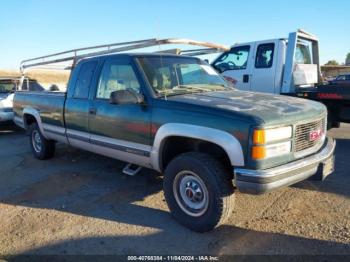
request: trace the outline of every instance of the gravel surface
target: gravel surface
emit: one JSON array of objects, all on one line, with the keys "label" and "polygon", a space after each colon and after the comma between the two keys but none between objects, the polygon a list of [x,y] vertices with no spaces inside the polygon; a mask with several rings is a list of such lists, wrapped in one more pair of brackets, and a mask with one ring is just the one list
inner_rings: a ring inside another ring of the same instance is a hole
[{"label": "gravel surface", "polygon": [[0,126],[0,255],[33,254],[129,254],[138,255],[175,254],[210,254],[214,255],[235,254],[350,254],[350,125],[342,125],[341,129],[335,129],[330,132],[331,136],[337,139],[336,160],[336,172],[323,182],[306,181],[291,187],[260,196],[252,196],[238,193],[234,212],[226,224],[211,232],[202,234],[192,232],[176,223],[170,216],[162,191],[162,177],[149,170],[144,170],[134,178],[121,174],[123,163],[104,157],[74,149],[64,145],[59,145],[54,159],[47,161],[35,160],[31,155],[28,140],[23,131],[11,126]]}]

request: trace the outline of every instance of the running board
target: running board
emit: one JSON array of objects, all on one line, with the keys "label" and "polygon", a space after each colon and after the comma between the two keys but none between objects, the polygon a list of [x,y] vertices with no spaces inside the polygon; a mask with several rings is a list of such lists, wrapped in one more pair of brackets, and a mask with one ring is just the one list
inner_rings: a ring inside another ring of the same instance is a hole
[{"label": "running board", "polygon": [[[124,168],[122,172],[127,175],[131,176],[135,176],[142,168],[142,167],[134,165],[130,163],[128,164],[124,167]],[[137,168],[134,168],[135,167]]]}]

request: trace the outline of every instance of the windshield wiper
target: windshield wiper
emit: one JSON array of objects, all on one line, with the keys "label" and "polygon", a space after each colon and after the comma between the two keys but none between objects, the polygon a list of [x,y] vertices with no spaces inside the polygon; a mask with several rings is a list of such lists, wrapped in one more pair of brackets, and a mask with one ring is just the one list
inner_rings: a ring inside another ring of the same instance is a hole
[{"label": "windshield wiper", "polygon": [[158,93],[163,96],[173,96],[186,94],[190,93],[196,93],[192,91],[196,91],[201,92],[209,91],[209,90],[202,88],[190,86],[181,85],[177,85],[179,86],[176,86],[171,89],[169,89],[157,90]]},{"label": "windshield wiper", "polygon": [[219,88],[206,88],[190,85],[179,85],[175,86],[171,89],[165,89],[156,91],[161,95],[166,96],[171,96],[187,94],[199,93],[215,91],[221,91],[226,89],[225,86],[215,85],[217,87],[221,87]]},{"label": "windshield wiper", "polygon": [[174,90],[178,90],[193,91],[194,90],[203,92],[212,91],[205,88],[198,87],[189,85],[179,85],[172,88],[174,89],[172,90],[176,89]]}]

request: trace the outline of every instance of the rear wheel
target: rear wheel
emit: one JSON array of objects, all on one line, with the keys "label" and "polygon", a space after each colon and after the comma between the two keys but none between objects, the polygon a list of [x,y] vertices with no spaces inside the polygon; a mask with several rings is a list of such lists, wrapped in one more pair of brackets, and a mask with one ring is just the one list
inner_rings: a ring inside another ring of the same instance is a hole
[{"label": "rear wheel", "polygon": [[210,156],[202,153],[194,152],[190,152],[178,156],[170,162],[165,171],[164,186],[164,192],[167,203],[172,214],[177,221],[183,225],[194,231],[201,232],[205,232],[211,230],[225,221],[231,213],[234,205],[234,194],[232,182],[228,177],[222,164]]},{"label": "rear wheel", "polygon": [[54,156],[55,148],[55,141],[46,139],[42,134],[37,123],[33,123],[29,128],[29,136],[31,149],[34,156],[38,159],[42,160],[51,158]]}]

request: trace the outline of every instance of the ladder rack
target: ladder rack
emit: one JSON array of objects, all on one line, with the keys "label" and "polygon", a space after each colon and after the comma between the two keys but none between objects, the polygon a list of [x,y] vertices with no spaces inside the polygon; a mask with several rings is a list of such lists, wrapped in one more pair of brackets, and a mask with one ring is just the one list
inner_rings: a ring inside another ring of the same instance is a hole
[{"label": "ladder rack", "polygon": [[[218,52],[228,51],[230,48],[224,45],[214,43],[198,41],[189,39],[170,38],[166,39],[150,39],[126,42],[117,43],[73,49],[66,51],[44,56],[23,60],[20,65],[20,67],[22,74],[26,68],[37,67],[45,65],[54,64],[71,61],[73,65],[63,68],[66,69],[72,69],[78,61],[84,58],[116,53],[139,49],[155,46],[175,44],[178,45],[188,45],[204,47],[207,48],[187,50],[176,49],[178,54],[185,54],[191,56],[200,55]],[[158,51],[161,53],[165,53],[167,51]]]}]

